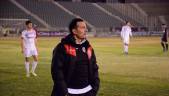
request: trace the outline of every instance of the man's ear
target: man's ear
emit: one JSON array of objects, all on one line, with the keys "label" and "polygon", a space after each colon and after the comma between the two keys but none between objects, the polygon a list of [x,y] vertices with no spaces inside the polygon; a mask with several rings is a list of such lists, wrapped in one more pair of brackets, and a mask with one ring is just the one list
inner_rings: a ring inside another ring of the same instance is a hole
[{"label": "man's ear", "polygon": [[76,34],[76,30],[74,29],[72,29],[73,34]]}]

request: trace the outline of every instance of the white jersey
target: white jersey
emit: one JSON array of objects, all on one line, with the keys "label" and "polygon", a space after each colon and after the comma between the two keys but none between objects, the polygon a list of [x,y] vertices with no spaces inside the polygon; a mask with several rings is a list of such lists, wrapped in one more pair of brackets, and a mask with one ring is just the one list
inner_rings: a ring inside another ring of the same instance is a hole
[{"label": "white jersey", "polygon": [[33,30],[27,31],[29,30],[25,30],[22,32],[22,36],[21,36],[23,39],[24,48],[27,49],[32,50],[36,50],[35,42],[36,36],[36,31],[32,29]]},{"label": "white jersey", "polygon": [[121,34],[121,38],[122,38],[124,43],[129,43],[130,36],[132,36],[132,32],[130,31],[132,31],[130,26],[125,25],[125,26],[122,27]]}]

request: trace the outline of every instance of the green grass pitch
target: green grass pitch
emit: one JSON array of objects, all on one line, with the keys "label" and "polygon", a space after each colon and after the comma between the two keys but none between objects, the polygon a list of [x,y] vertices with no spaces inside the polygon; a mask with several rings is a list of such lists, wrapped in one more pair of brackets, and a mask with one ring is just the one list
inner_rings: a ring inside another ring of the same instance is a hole
[{"label": "green grass pitch", "polygon": [[[160,44],[160,37],[136,37],[131,39],[130,47],[128,56],[123,55],[122,50],[122,45],[121,41],[119,37],[113,37],[111,38],[89,38],[89,39],[95,50],[96,55],[98,64],[100,69],[99,70],[101,81],[100,89],[98,96],[169,96],[169,53],[163,53]],[[55,46],[60,40],[60,38],[38,38],[39,54],[39,63],[36,72],[38,75],[38,77],[34,77],[26,78],[24,66],[24,58],[21,53],[20,42],[19,38],[1,38],[0,41],[0,96],[50,96],[52,88],[53,83],[51,77],[50,71],[51,63],[52,51]]]}]

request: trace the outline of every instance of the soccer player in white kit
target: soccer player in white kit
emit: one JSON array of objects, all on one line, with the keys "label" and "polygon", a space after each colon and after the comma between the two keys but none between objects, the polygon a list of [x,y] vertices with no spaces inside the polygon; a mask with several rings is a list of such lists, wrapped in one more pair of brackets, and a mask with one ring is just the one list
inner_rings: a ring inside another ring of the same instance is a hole
[{"label": "soccer player in white kit", "polygon": [[[26,30],[23,31],[21,37],[21,45],[22,53],[24,54],[25,58],[25,65],[26,73],[26,77],[30,77],[30,73],[32,73],[33,76],[37,76],[37,74],[35,72],[36,67],[38,63],[38,56],[37,43],[36,32],[33,28],[32,23],[31,21],[27,21],[25,22],[26,26]],[[31,71],[29,70],[30,62],[30,57],[33,57],[32,67]]]},{"label": "soccer player in white kit", "polygon": [[128,55],[128,49],[130,38],[131,36],[132,38],[132,34],[131,25],[129,21],[126,21],[126,25],[123,26],[121,32],[121,38],[123,42],[124,50],[124,54]]}]

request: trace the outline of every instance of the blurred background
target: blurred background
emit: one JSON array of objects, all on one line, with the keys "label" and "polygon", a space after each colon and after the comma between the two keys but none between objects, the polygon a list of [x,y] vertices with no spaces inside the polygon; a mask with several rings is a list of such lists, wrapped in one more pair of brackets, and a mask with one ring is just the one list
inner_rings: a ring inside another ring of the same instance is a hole
[{"label": "blurred background", "polygon": [[19,36],[21,32],[25,27],[25,21],[30,20],[34,23],[34,27],[37,31],[39,36],[62,36],[68,34],[68,29],[67,27],[71,19],[76,17],[83,18],[87,22],[88,28],[88,36],[110,36],[118,36],[122,26],[125,24],[125,21],[130,21],[133,26],[133,35],[144,36],[161,35],[161,24],[165,24],[169,25],[169,0],[0,0],[0,36]]}]

